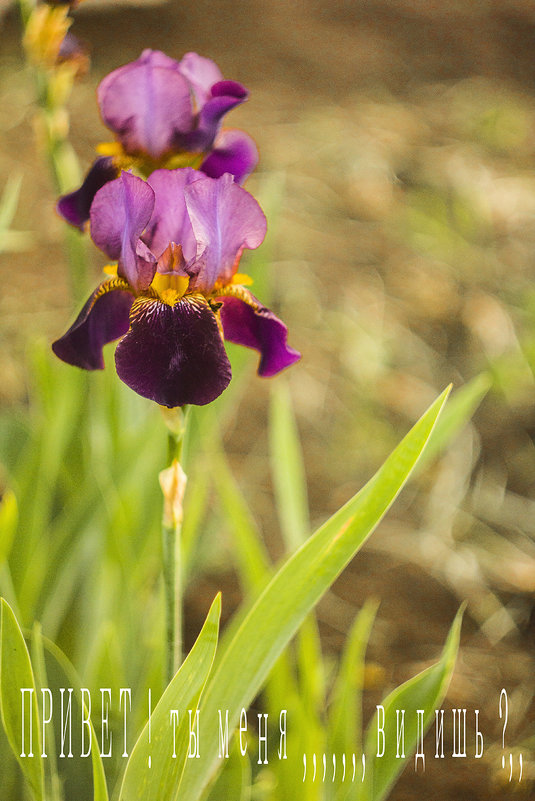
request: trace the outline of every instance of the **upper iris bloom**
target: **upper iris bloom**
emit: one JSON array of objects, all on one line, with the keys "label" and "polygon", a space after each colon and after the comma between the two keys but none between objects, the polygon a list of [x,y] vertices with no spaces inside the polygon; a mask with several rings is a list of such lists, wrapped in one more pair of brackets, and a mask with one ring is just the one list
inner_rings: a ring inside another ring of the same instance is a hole
[{"label": "upper iris bloom", "polygon": [[178,62],[161,52],[146,49],[139,58],[113,71],[103,79],[98,88],[98,101],[103,122],[116,134],[116,141],[99,147],[100,157],[95,161],[80,188],[58,200],[58,212],[70,223],[81,228],[89,218],[91,203],[97,191],[106,183],[117,177],[122,169],[134,169],[146,177],[157,168],[194,167],[214,178],[230,172],[240,184],[252,172],[258,160],[257,148],[251,138],[242,131],[231,129],[221,130],[221,121],[226,113],[247,99],[249,93],[240,83],[225,80],[215,62],[189,52]]},{"label": "upper iris bloom", "polygon": [[258,374],[270,377],[299,359],[299,353],[286,345],[287,327],[243,286],[251,280],[236,273],[243,248],[256,249],[265,237],[266,221],[257,201],[227,174],[216,180],[190,168],[154,171],[147,181],[125,172],[99,190],[91,207],[90,223],[92,240],[112,259],[118,260],[116,275],[96,289],[67,333],[53,344],[53,351],[64,361],[89,370],[104,368],[102,345],[122,336],[114,354],[119,377],[138,394],[169,407],[209,403],[221,394],[231,379],[231,370],[222,338],[257,349],[261,353]]}]

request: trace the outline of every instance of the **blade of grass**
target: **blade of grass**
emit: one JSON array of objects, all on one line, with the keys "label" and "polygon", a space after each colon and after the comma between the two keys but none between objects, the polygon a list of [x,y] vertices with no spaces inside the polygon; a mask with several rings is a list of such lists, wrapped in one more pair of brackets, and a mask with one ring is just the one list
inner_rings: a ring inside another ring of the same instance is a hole
[{"label": "blade of grass", "polygon": [[[214,601],[196,643],[165,691],[140,735],[128,761],[119,796],[119,801],[172,801],[182,795],[179,791],[181,777],[187,760],[188,748],[189,722],[186,711],[191,710],[194,719],[199,700],[212,666],[217,644],[219,621],[221,609],[221,596],[217,595]],[[176,739],[175,758],[170,747],[170,710],[178,710],[180,718]],[[151,737],[149,742],[149,722],[151,729]]]},{"label": "blade of grass", "polygon": [[4,492],[0,502],[0,566],[8,559],[11,550],[17,527],[18,519],[18,508],[16,496],[12,490],[8,489]]},{"label": "blade of grass", "polygon": [[[93,801],[105,801],[109,800],[103,763],[98,744],[97,736],[81,691],[82,684],[76,671],[64,653],[51,640],[41,635],[39,628],[37,632],[41,643],[37,645],[51,655],[61,670],[64,682],[67,678],[68,686],[74,690],[74,697],[81,700],[85,720],[87,720],[91,731],[91,761],[93,785]],[[34,628],[34,637],[36,630]]]},{"label": "blade of grass", "polygon": [[[40,731],[35,682],[28,651],[20,628],[12,610],[5,600],[1,598],[0,649],[0,700],[2,720],[7,737],[35,799],[44,801],[44,772],[41,752]],[[22,689],[30,689],[30,698],[23,694]],[[22,698],[25,698],[25,715],[22,710]]]},{"label": "blade of grass", "polygon": [[418,466],[418,471],[442,451],[468,422],[491,387],[492,381],[486,373],[481,373],[455,392],[437,423],[423,457]]},{"label": "blade of grass", "polygon": [[[31,641],[32,659],[35,675],[37,692],[41,693],[42,689],[49,686],[47,676],[44,653],[44,647],[41,629],[40,625],[35,621],[32,631]],[[46,774],[48,778],[50,790],[50,801],[62,801],[61,787],[57,769],[57,765],[55,741],[54,736],[46,737],[46,734],[43,739],[43,752],[47,754],[46,769]],[[43,710],[41,701],[41,717],[43,717]]]},{"label": "blade of grass", "polygon": [[200,758],[189,762],[185,770],[181,788],[181,801],[195,801],[216,767],[218,742],[217,709],[229,709],[229,726],[235,727],[241,709],[247,707],[261,687],[274,663],[307,614],[372,532],[389,508],[408,479],[428,440],[449,392],[448,387],[416,424],[367,485],[319,529],[280,569],[244,618],[230,641],[226,640],[222,653],[207,687],[201,710],[201,740],[203,747]]},{"label": "blade of grass", "polygon": [[367,601],[356,618],[350,632],[341,661],[339,671],[333,687],[332,696],[332,705],[329,723],[329,738],[331,753],[339,753],[355,751],[360,754],[362,750],[362,693],[364,682],[365,654],[371,631],[378,607],[378,601]]},{"label": "blade of grass", "polygon": [[281,529],[287,550],[290,554],[301,545],[310,533],[310,525],[308,509],[307,487],[300,441],[288,386],[284,381],[278,381],[273,388],[271,398],[270,421],[270,444],[272,468],[272,475]]},{"label": "blade of grass", "polygon": [[[419,674],[395,689],[383,702],[384,714],[384,735],[385,747],[383,756],[377,757],[378,749],[378,712],[373,718],[367,731],[365,744],[366,764],[366,776],[358,797],[360,801],[381,801],[387,797],[388,792],[417,746],[418,730],[417,710],[423,710],[423,726],[422,737],[432,719],[435,709],[439,707],[446,693],[453,671],[458,650],[464,604],[454,619],[439,662]],[[406,710],[404,736],[406,759],[397,758],[397,710]]]}]

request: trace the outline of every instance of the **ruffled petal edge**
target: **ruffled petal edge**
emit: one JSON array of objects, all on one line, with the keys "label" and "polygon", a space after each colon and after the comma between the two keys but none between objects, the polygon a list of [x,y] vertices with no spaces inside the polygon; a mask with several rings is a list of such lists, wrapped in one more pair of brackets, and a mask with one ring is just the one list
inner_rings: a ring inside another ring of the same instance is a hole
[{"label": "ruffled petal edge", "polygon": [[288,330],[285,324],[270,310],[262,305],[249,291],[239,286],[239,296],[223,296],[216,299],[222,302],[220,313],[225,340],[255,349],[261,354],[257,372],[259,376],[270,377],[298,361],[302,357],[300,353],[287,345]]},{"label": "ruffled petal edge", "polygon": [[63,362],[88,370],[104,369],[103,346],[121,337],[128,331],[130,310],[134,299],[125,282],[120,279],[112,279],[101,284],[89,298],[73,324],[66,333],[52,344],[52,350]]}]

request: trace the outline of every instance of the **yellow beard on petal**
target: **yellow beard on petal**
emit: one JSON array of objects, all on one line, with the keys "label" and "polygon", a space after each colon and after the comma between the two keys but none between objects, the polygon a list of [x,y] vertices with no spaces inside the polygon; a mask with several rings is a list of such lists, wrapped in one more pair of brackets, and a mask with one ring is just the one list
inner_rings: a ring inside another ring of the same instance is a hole
[{"label": "yellow beard on petal", "polygon": [[157,169],[163,168],[172,169],[191,167],[199,169],[205,154],[185,151],[176,153],[168,152],[163,154],[158,158],[152,158],[146,153],[127,153],[119,141],[99,143],[96,148],[100,156],[112,157],[116,168],[124,170],[133,169],[146,178]]},{"label": "yellow beard on petal", "polygon": [[174,306],[184,295],[188,289],[190,278],[186,276],[177,275],[173,273],[163,274],[156,272],[150,288],[154,290],[161,301],[170,306]]}]

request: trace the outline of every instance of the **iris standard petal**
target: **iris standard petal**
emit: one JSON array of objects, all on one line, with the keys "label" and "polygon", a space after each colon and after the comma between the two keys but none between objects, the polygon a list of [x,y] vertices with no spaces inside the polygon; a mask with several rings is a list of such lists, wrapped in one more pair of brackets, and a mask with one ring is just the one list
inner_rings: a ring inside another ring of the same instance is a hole
[{"label": "iris standard petal", "polygon": [[256,298],[246,290],[242,290],[242,297],[246,297],[247,301],[237,297],[227,296],[217,299],[223,302],[220,312],[225,339],[232,342],[256,349],[261,355],[257,374],[266,377],[272,376],[300,359],[300,353],[287,345],[287,326],[267,308],[262,306]]},{"label": "iris standard petal", "polygon": [[201,173],[191,168],[171,170],[162,169],[154,171],[147,180],[155,194],[155,203],[150,222],[144,234],[143,239],[158,259],[172,241],[181,245],[185,260],[189,261],[196,256],[196,243],[185,203],[184,187],[205,176]]},{"label": "iris standard petal", "polygon": [[220,395],[227,386],[231,377],[231,367],[224,349],[216,318],[206,300],[201,295],[186,296],[172,306],[152,298],[142,297],[136,299],[131,311],[131,327],[118,345],[115,354],[117,373],[124,382],[140,395],[170,408],[190,404],[203,405],[210,402]]},{"label": "iris standard petal", "polygon": [[73,324],[65,334],[53,343],[52,348],[57,357],[68,363],[89,370],[104,369],[102,349],[104,345],[124,335],[129,329],[129,314],[134,298],[121,279],[113,279],[100,285],[90,297]]},{"label": "iris standard petal", "polygon": [[98,100],[103,120],[107,126],[116,132],[126,152],[132,154],[147,153],[156,160],[173,147],[178,137],[191,131],[194,121],[190,90],[187,80],[180,72],[178,63],[159,51],[145,50],[139,59],[115,70],[103,79],[98,88]]},{"label": "iris standard petal", "polygon": [[200,167],[203,173],[213,178],[217,178],[226,173],[232,174],[239,185],[253,172],[258,162],[258,150],[252,138],[242,131],[235,129],[224,129],[217,134],[212,151],[202,163]]},{"label": "iris standard petal", "polygon": [[187,52],[177,65],[180,72],[187,80],[194,94],[197,109],[200,109],[211,96],[211,89],[213,85],[223,80],[223,76],[217,65],[210,59],[201,56],[194,52]]},{"label": "iris standard petal", "polygon": [[185,187],[184,193],[187,207],[197,245],[197,254],[196,261],[191,268],[192,281],[190,287],[209,293],[217,281],[228,282],[235,271],[238,259],[244,247],[253,249],[259,246],[265,237],[266,229],[266,219],[257,201],[245,190],[236,184],[229,173],[217,179],[203,178]]},{"label": "iris standard petal", "polygon": [[79,189],[60,198],[57,204],[57,211],[67,222],[81,229],[89,218],[91,205],[96,193],[107,183],[117,178],[119,171],[115,166],[111,157],[99,157],[93,164]]},{"label": "iris standard petal", "polygon": [[149,222],[155,203],[154,191],[146,182],[130,173],[122,172],[119,178],[108,183],[97,192],[92,204],[90,214],[91,236],[96,245],[100,248],[112,259],[118,259],[118,274],[126,279],[131,286],[138,290],[146,289],[150,284],[154,276],[156,266],[146,247],[140,250],[138,243],[140,236]]}]

